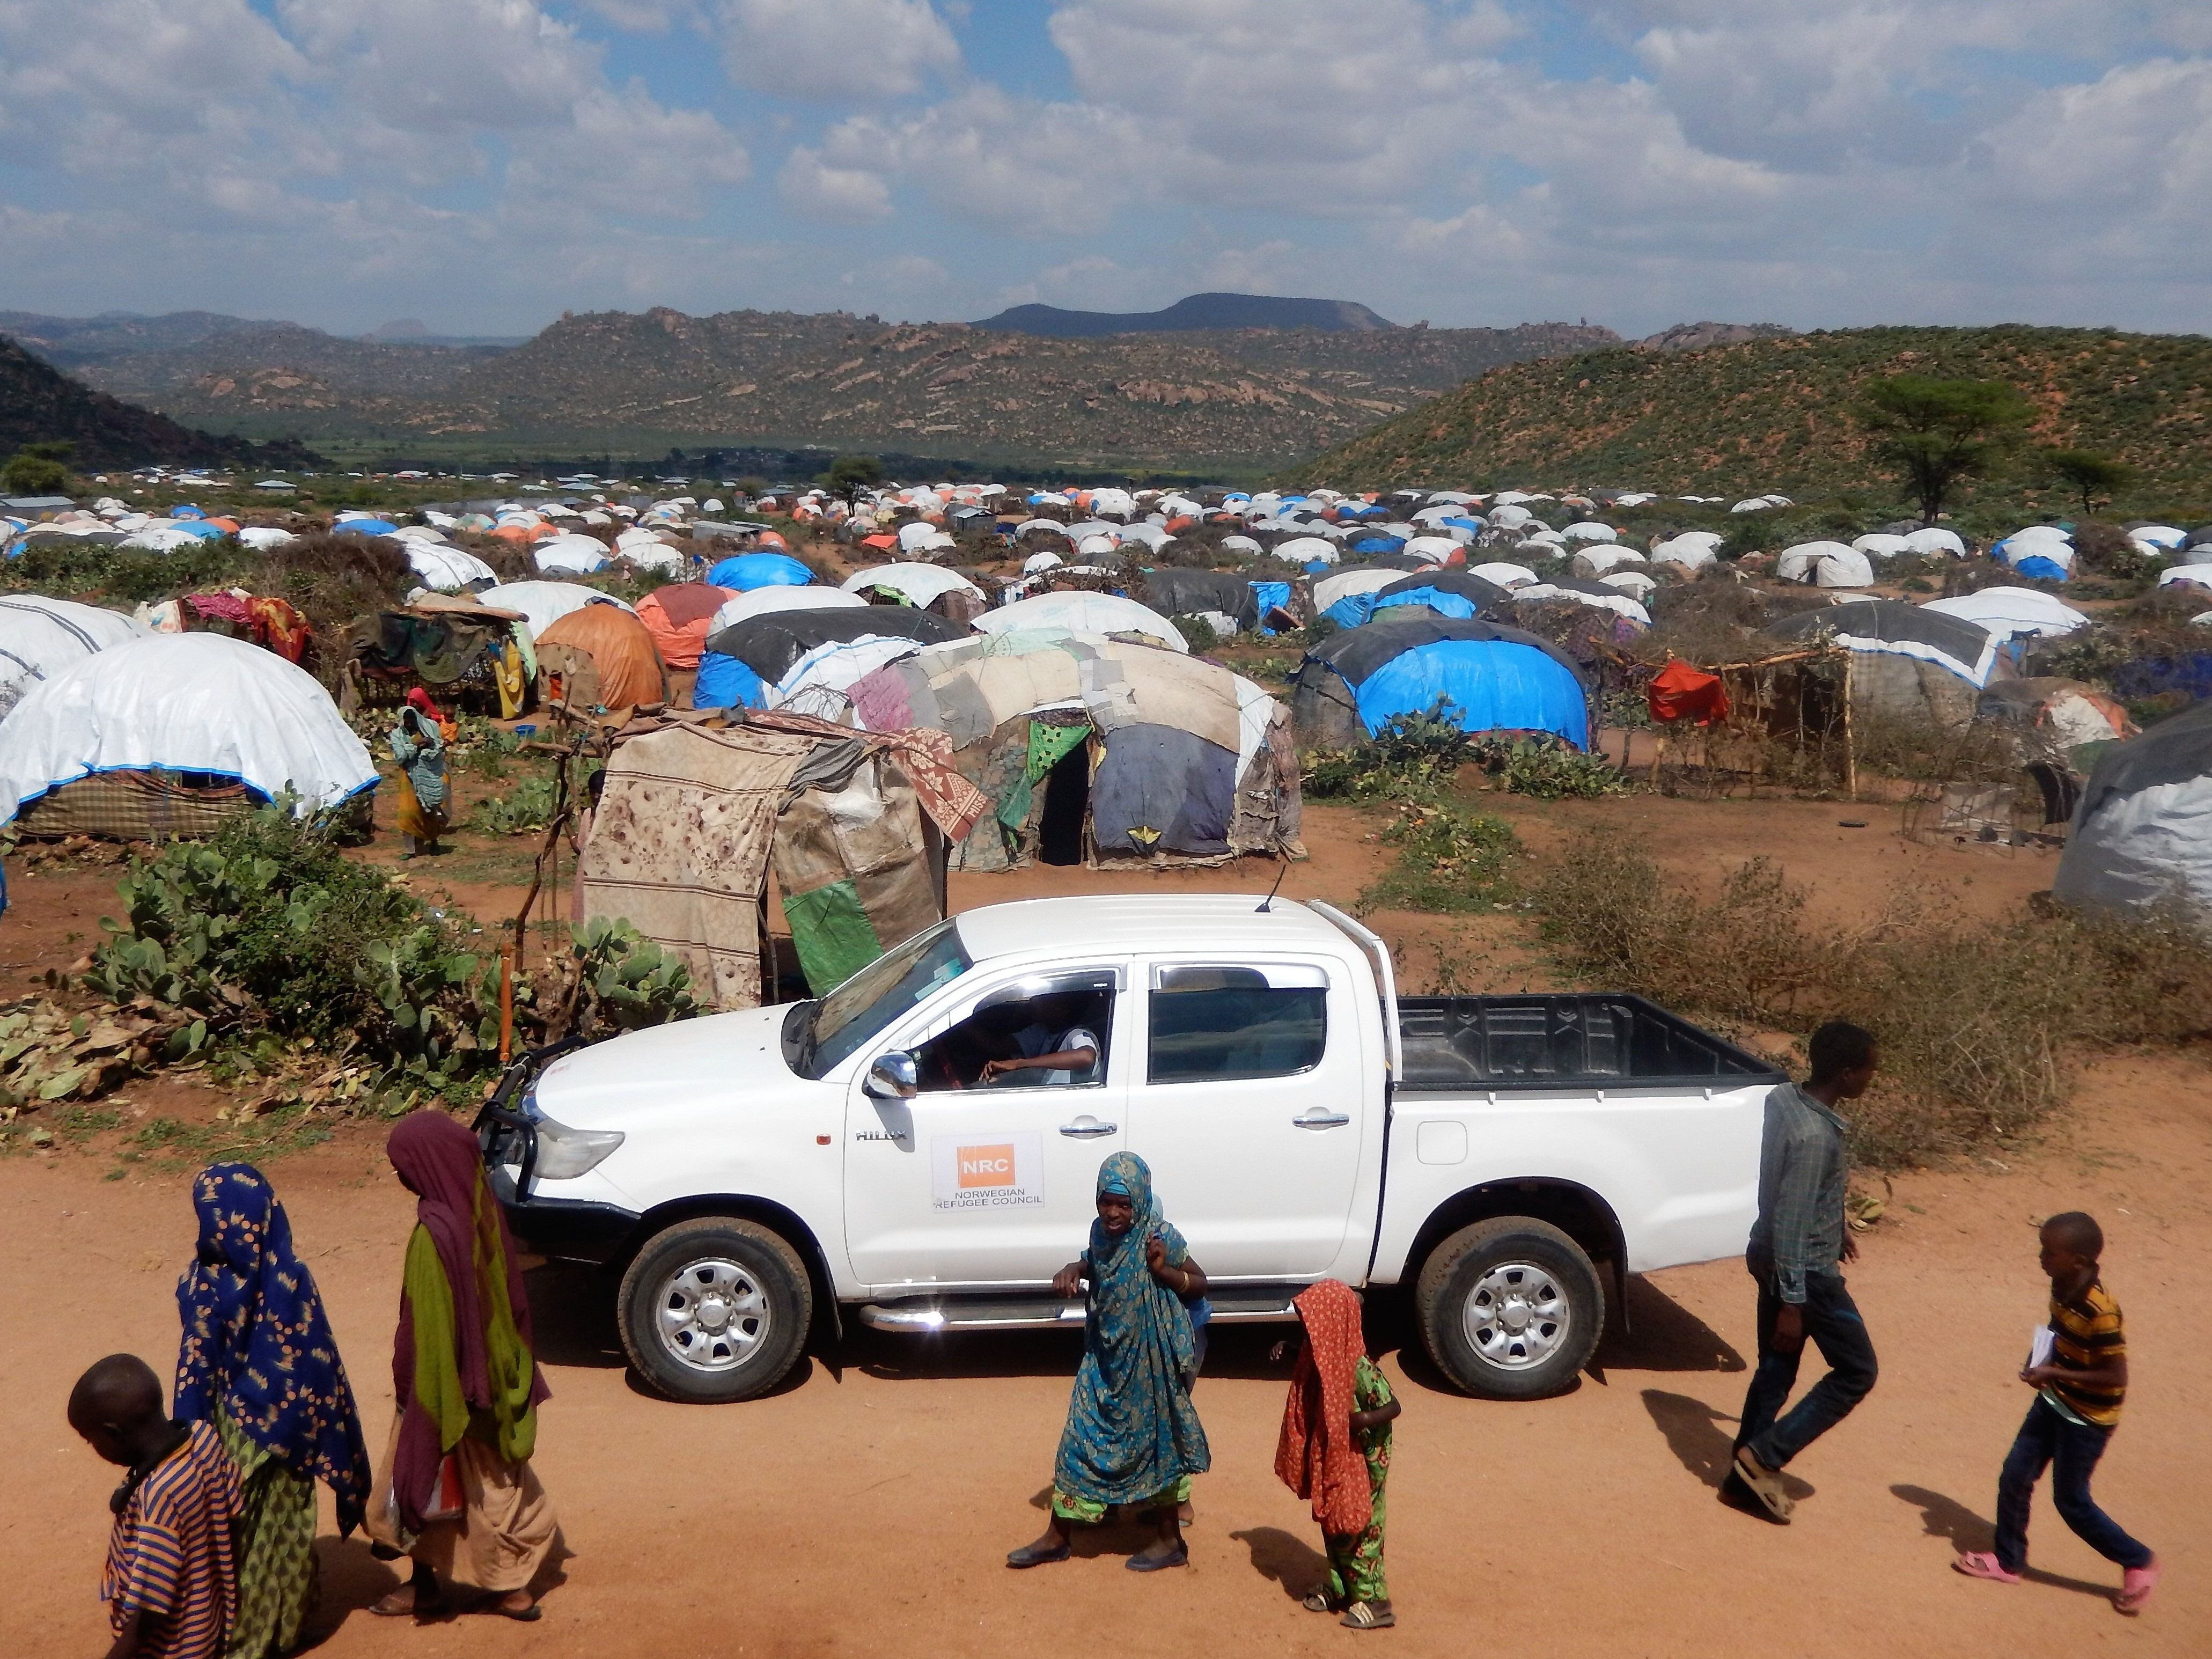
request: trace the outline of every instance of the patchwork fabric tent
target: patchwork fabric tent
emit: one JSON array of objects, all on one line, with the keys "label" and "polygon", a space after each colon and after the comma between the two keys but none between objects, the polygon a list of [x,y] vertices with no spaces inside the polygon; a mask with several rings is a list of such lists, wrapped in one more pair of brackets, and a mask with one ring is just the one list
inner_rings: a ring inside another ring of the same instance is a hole
[{"label": "patchwork fabric tent", "polygon": [[671,670],[696,670],[717,613],[729,599],[738,597],[734,591],[704,583],[686,582],[666,585],[647,594],[636,604],[635,613],[650,635],[663,663]]},{"label": "patchwork fabric tent", "polygon": [[1399,716],[1421,714],[1443,704],[1445,716],[1466,732],[1551,732],[1580,749],[1588,747],[1590,732],[1588,689],[1571,660],[1551,642],[1521,629],[1402,608],[1399,614],[1330,636],[1308,650],[1292,684],[1292,711],[1303,741],[1321,746],[1347,747],[1370,738]]},{"label": "patchwork fabric tent", "polygon": [[2010,665],[1999,652],[1997,639],[1980,623],[1901,601],[1867,599],[1800,612],[1771,625],[1765,631],[1780,638],[1808,641],[1827,637],[1850,652],[1850,705],[1856,714],[1929,719],[1947,728],[1961,728],[1972,720],[1979,693],[1993,678],[2011,677]]},{"label": "patchwork fabric tent", "polygon": [[536,641],[536,653],[549,706],[577,718],[593,718],[637,707],[666,703],[669,693],[665,670],[649,633],[637,615],[610,606],[589,605],[562,617]]},{"label": "patchwork fabric tent", "polygon": [[105,649],[144,636],[144,630],[129,616],[70,600],[27,594],[0,596],[0,720],[36,684]]},{"label": "patchwork fabric tent", "polygon": [[717,631],[709,639],[692,696],[695,708],[769,706],[769,688],[775,686],[809,653],[832,643],[849,645],[871,638],[897,639],[921,644],[941,643],[966,636],[966,627],[929,612],[904,607],[860,605],[823,609],[782,611],[752,617]]},{"label": "patchwork fabric tent", "polygon": [[418,685],[442,702],[475,702],[498,708],[504,718],[521,712],[535,660],[532,646],[517,635],[529,627],[521,611],[440,595],[422,595],[414,603],[357,618],[349,629],[340,672],[339,708],[349,714],[364,707],[395,706]]},{"label": "patchwork fabric tent", "polygon": [[[618,734],[579,872],[586,916],[623,919],[686,963],[700,997],[725,1012],[830,989],[891,946],[943,919],[945,847],[969,830],[987,803],[945,764],[942,734],[915,732],[878,737],[777,714],[728,726],[719,720],[652,720]],[[767,877],[772,868],[806,987],[763,986]]]},{"label": "patchwork fabric tent", "polygon": [[2053,896],[2061,902],[2096,909],[2143,910],[2173,902],[2212,911],[2212,701],[2202,702],[2153,726],[2132,741],[2106,750],[2096,763],[2076,806],[2053,884]]},{"label": "patchwork fabric tent", "polygon": [[23,833],[44,836],[82,834],[138,841],[207,833],[226,817],[291,792],[301,813],[335,807],[375,787],[378,774],[366,748],[313,676],[276,654],[223,635],[197,633],[141,638],[103,649],[36,684],[8,715],[0,747],[0,800],[14,799]]},{"label": "patchwork fabric tent", "polygon": [[1053,864],[1133,857],[1161,861],[1208,862],[1249,853],[1300,854],[1298,771],[1286,709],[1261,689],[1219,665],[1142,644],[1097,639],[980,638],[929,648],[862,678],[850,691],[854,714],[871,730],[925,725],[947,732],[959,768],[997,806],[952,852],[957,868],[994,871],[1037,857]]}]

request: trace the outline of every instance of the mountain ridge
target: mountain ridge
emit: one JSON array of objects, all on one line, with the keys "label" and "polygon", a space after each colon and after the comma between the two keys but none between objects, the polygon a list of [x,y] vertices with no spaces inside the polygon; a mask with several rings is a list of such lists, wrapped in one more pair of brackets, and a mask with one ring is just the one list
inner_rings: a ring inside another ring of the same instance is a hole
[{"label": "mountain ridge", "polygon": [[163,416],[87,387],[9,339],[0,337],[0,454],[34,441],[66,441],[71,444],[70,466],[86,471],[155,463],[250,466],[270,470],[311,467],[320,464],[319,458],[296,442],[255,443],[189,428]]},{"label": "mountain ridge", "polygon": [[1058,338],[1095,338],[1122,334],[1262,329],[1310,329],[1320,331],[1372,331],[1397,327],[1362,303],[1346,301],[1209,292],[1188,295],[1163,309],[1145,313],[1120,313],[1066,309],[1036,303],[1012,307],[969,326]]}]

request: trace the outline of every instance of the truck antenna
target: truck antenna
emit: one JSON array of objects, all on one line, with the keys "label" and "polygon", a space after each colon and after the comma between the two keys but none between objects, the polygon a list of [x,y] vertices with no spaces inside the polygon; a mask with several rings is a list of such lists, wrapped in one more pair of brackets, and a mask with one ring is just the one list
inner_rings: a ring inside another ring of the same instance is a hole
[{"label": "truck antenna", "polygon": [[1279,869],[1273,883],[1263,901],[1257,908],[1256,914],[1267,914],[1271,912],[1272,902],[1287,872],[1287,859],[1279,862]]}]

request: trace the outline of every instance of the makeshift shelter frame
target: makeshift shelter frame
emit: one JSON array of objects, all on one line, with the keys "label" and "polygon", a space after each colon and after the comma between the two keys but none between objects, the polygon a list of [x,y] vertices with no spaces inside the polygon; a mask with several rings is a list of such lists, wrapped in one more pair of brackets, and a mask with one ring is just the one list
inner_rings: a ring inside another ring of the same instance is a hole
[{"label": "makeshift shelter frame", "polygon": [[[1677,756],[1677,769],[1685,775],[1694,767],[1711,779],[1741,775],[1750,799],[1757,799],[1762,775],[1761,761],[1778,738],[1792,737],[1801,763],[1810,756],[1826,777],[1831,769],[1826,739],[1832,733],[1841,746],[1835,766],[1846,799],[1858,799],[1856,731],[1850,716],[1851,653],[1830,645],[1718,665],[1701,671],[1721,678],[1730,711],[1720,722],[1692,727],[1690,735],[1658,726],[1648,777],[1652,788],[1660,789],[1662,771],[1671,754]],[[1831,712],[1833,724],[1823,729],[1809,728],[1805,718],[1807,701],[1801,684],[1786,728],[1774,718],[1783,711],[1776,680],[1779,672],[1796,666],[1801,673],[1825,665],[1837,669],[1838,707]],[[1723,744],[1743,746],[1747,763],[1739,767],[1716,753],[1717,738]]]}]

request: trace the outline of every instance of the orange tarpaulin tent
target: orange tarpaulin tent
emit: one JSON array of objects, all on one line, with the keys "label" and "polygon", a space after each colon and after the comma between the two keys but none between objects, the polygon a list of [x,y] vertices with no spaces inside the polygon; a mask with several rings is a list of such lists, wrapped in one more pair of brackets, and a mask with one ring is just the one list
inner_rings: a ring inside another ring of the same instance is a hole
[{"label": "orange tarpaulin tent", "polygon": [[650,635],[663,662],[671,669],[690,670],[697,668],[714,614],[724,605],[738,595],[733,591],[704,583],[689,582],[667,585],[647,595],[636,605],[636,614]]},{"label": "orange tarpaulin tent", "polygon": [[636,616],[613,605],[588,605],[557,620],[535,640],[535,650],[542,670],[550,679],[547,697],[582,711],[597,706],[611,710],[667,701],[666,673],[649,632]]}]

